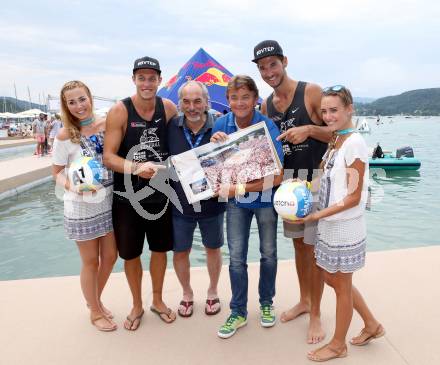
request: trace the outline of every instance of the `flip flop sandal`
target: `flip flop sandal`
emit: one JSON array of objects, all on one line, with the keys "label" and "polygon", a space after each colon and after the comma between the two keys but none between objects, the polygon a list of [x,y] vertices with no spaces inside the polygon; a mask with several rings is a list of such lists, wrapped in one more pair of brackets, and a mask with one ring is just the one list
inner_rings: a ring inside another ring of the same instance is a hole
[{"label": "flip flop sandal", "polygon": [[[171,313],[173,313],[171,309],[169,308],[168,307],[166,312],[164,312],[160,311],[154,307],[152,306],[151,305],[150,309],[153,313],[157,314],[161,320],[168,324],[169,324],[175,321],[175,317],[174,319],[170,317]],[[169,320],[168,322],[163,316],[166,316]]]},{"label": "flip flop sandal", "polygon": [[[131,317],[127,316],[126,319],[129,323],[129,328],[127,328],[124,324],[124,328],[127,330],[132,331],[136,331],[139,327],[141,323],[141,320],[144,314],[144,310],[142,310],[142,311],[139,315],[134,318],[129,318]],[[138,325],[133,328],[133,326],[136,321],[138,321]]]},{"label": "flip flop sandal", "polygon": [[117,326],[107,327],[101,327],[96,324],[97,321],[103,319],[105,319],[108,323],[112,324],[111,323],[107,317],[103,315],[100,315],[96,317],[92,319],[91,317],[91,321],[92,325],[93,325],[100,331],[106,332],[110,332],[116,330],[117,328]]},{"label": "flip flop sandal", "polygon": [[183,312],[179,306],[178,312],[179,316],[187,318],[187,317],[191,317],[193,313],[193,306],[194,302],[192,301],[186,301],[182,300],[179,304],[180,306],[185,308]]},{"label": "flip flop sandal", "polygon": [[[347,357],[348,352],[347,350],[347,346],[345,345],[342,350],[337,350],[333,349],[327,344],[309,353],[307,356],[309,360],[317,362],[324,362],[333,359],[338,358],[342,358]],[[330,350],[331,354],[331,355],[325,357],[317,355],[316,353],[321,350],[325,348],[326,347]]]},{"label": "flip flop sandal", "polygon": [[352,345],[357,346],[362,346],[366,345],[373,340],[381,337],[385,335],[385,330],[381,324],[379,324],[374,333],[368,333],[365,329],[365,328],[361,330],[360,334],[356,337],[358,338],[366,335],[365,339],[363,341],[359,342],[353,342],[353,338],[350,342]]},{"label": "flip flop sandal", "polygon": [[207,299],[206,301],[205,310],[205,314],[208,315],[214,315],[220,312],[221,308],[221,306],[219,305],[217,309],[213,310],[212,311],[212,306],[216,304],[220,304],[220,303],[219,297],[212,299]]}]

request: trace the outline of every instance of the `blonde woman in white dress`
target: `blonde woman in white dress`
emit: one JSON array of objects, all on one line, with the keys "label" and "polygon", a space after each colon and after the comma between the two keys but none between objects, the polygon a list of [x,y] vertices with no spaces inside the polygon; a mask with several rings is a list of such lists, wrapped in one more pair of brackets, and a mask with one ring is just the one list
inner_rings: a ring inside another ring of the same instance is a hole
[{"label": "blonde woman in white dress", "polygon": [[60,97],[61,103],[61,117],[64,125],[55,138],[53,150],[53,163],[52,172],[58,186],[64,187],[64,225],[67,237],[76,241],[82,263],[80,278],[82,291],[90,312],[91,323],[100,331],[114,331],[118,326],[112,321],[113,315],[101,302],[101,295],[117,258],[117,252],[112,221],[112,211],[113,177],[112,172],[104,168],[102,186],[94,193],[83,193],[70,183],[66,176],[66,170],[74,160],[82,156],[87,156],[96,159],[102,163],[103,143],[105,127],[105,120],[94,119],[92,96],[88,87],[80,81],[70,81],[63,86]]}]

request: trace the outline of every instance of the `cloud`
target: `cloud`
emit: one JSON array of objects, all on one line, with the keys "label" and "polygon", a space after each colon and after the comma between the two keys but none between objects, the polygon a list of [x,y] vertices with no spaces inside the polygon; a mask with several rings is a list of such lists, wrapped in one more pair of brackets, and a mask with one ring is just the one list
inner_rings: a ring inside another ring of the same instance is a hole
[{"label": "cloud", "polygon": [[77,30],[70,28],[45,27],[31,26],[20,24],[4,24],[0,26],[0,40],[3,44],[3,52],[9,44],[14,51],[29,52],[39,52],[39,50],[49,50],[52,52],[58,52],[78,54],[99,54],[108,52],[107,48],[92,42],[84,42],[82,36]]},{"label": "cloud", "polygon": [[12,95],[14,80],[21,91],[29,85],[32,93],[48,92],[57,94],[62,84],[69,79],[81,79],[90,83],[96,94],[104,97],[127,96],[134,91],[130,80],[132,64],[135,58],[148,55],[158,58],[161,63],[165,83],[201,46],[232,72],[248,74],[256,80],[262,96],[267,96],[272,90],[262,81],[254,64],[250,62],[254,45],[264,39],[278,39],[289,59],[288,73],[294,78],[326,85],[337,83],[347,84],[358,96],[382,96],[418,87],[440,86],[438,73],[440,53],[436,46],[440,27],[440,2],[424,0],[357,1],[339,0],[312,0],[308,2],[273,0],[269,3],[262,0],[224,0],[220,3],[210,0],[200,1],[146,2],[142,0],[128,0],[123,6],[116,0],[101,0],[93,2],[58,0],[56,16],[46,16],[54,13],[52,1],[47,0],[29,4],[25,12],[14,2],[4,3],[0,33],[1,48],[0,53],[0,94]]}]

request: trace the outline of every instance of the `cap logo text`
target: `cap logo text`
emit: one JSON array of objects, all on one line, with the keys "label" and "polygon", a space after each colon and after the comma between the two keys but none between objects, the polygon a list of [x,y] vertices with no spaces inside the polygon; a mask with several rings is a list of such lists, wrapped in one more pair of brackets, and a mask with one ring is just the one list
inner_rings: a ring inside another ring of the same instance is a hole
[{"label": "cap logo text", "polygon": [[144,60],[139,62],[138,62],[137,66],[141,66],[147,64],[152,66],[156,66],[156,63],[154,62],[152,62],[148,60]]},{"label": "cap logo text", "polygon": [[263,48],[257,51],[256,54],[257,56],[261,54],[266,52],[270,52],[274,50],[274,47],[267,47]]}]

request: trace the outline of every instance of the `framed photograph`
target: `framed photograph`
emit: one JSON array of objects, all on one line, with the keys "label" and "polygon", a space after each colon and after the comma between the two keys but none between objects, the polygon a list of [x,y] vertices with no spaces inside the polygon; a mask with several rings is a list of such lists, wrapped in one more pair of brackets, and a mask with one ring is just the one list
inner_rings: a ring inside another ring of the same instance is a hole
[{"label": "framed photograph", "polygon": [[227,140],[222,143],[210,143],[172,157],[171,160],[190,204],[213,196],[218,190],[221,184],[231,184],[244,183],[263,178],[267,176],[280,174],[282,168],[270,135],[264,122],[261,122],[229,135]]}]

